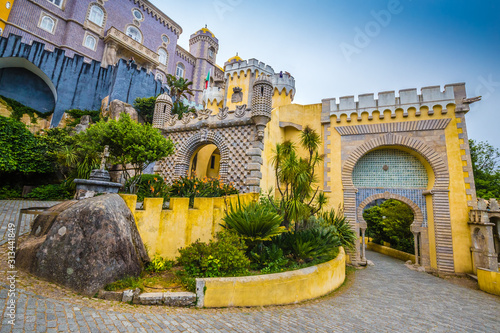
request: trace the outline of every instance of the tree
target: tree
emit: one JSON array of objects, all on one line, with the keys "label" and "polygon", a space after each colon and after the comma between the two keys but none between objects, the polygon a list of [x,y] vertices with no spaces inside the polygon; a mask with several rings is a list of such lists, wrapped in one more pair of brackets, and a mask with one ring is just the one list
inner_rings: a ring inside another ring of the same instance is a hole
[{"label": "tree", "polygon": [[496,198],[500,198],[500,150],[487,142],[469,140],[469,143],[473,170],[477,196],[485,199]]},{"label": "tree", "polygon": [[[134,122],[128,114],[122,114],[119,120],[110,120],[106,122],[101,121],[89,127],[88,130],[77,135],[76,138],[79,148],[85,152],[102,152],[107,145],[110,153],[109,163],[121,166],[124,178],[127,182],[133,175],[142,175],[143,170],[153,161],[157,161],[173,153],[174,151],[174,143],[169,139],[165,139],[158,130],[148,124],[144,125]],[[133,169],[135,174],[130,174],[128,168],[129,164]],[[140,181],[140,177],[135,177],[136,181]],[[131,184],[131,189],[135,188],[135,184]]]},{"label": "tree", "polygon": [[193,92],[190,86],[194,83],[183,78],[178,78],[175,76],[167,73],[167,84],[170,88],[170,95],[173,101],[172,114],[177,114],[179,119],[181,119],[184,113],[188,113],[197,111],[195,109],[184,104],[183,99],[188,99],[189,96],[193,96]]},{"label": "tree", "polygon": [[393,248],[409,253],[414,253],[414,240],[410,227],[414,220],[414,214],[410,207],[404,203],[396,200],[390,199],[377,206],[366,209],[363,213],[363,217],[367,223],[367,236],[372,237],[375,243],[381,243],[382,241],[390,243]]},{"label": "tree", "polygon": [[[277,207],[275,204],[276,211],[283,216],[283,225],[288,229],[293,221],[295,225],[297,231],[306,219],[320,211],[323,206],[326,202],[326,198],[323,193],[319,193],[319,187],[313,188],[314,184],[317,180],[315,173],[315,168],[322,162],[322,157],[318,152],[320,144],[320,136],[311,127],[306,127],[301,133],[300,145],[308,152],[308,158],[299,158],[296,147],[291,141],[286,141],[276,146],[272,160],[272,164],[274,168],[277,181],[277,188],[280,194]],[[270,203],[274,205],[274,201],[269,197]]]},{"label": "tree", "polygon": [[152,124],[153,120],[155,105],[157,97],[153,96],[152,97],[146,98],[136,98],[134,102],[134,107],[138,113],[143,118],[145,123],[148,124]]},{"label": "tree", "polygon": [[0,116],[0,174],[5,178],[5,174],[14,173],[20,173],[24,175],[40,173],[42,174],[51,172],[51,165],[46,156],[47,150],[47,146],[30,132],[23,123],[14,119]]}]

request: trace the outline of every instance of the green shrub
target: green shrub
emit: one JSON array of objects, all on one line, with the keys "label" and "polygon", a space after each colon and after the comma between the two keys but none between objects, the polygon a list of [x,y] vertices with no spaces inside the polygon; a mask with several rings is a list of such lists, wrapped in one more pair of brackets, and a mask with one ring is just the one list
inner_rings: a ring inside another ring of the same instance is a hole
[{"label": "green shrub", "polygon": [[309,229],[284,233],[274,238],[272,242],[282,249],[285,255],[288,255],[298,262],[310,262],[314,260],[326,260],[334,258],[338,253],[338,248],[341,244],[339,239],[332,228],[318,228],[314,229]]},{"label": "green shrub", "polygon": [[247,245],[251,247],[263,241],[269,240],[273,237],[285,232],[285,228],[280,226],[283,220],[282,216],[278,215],[274,209],[268,205],[263,205],[259,203],[252,202],[246,206],[242,206],[238,197],[238,203],[234,207],[231,203],[224,219],[223,220],[225,224],[221,224],[224,228],[234,231],[247,241]]},{"label": "green shrub", "polygon": [[254,269],[261,269],[263,274],[273,273],[281,271],[289,264],[289,260],[285,258],[283,250],[275,244],[271,244],[270,246],[256,246],[249,254],[253,262],[251,266]]},{"label": "green shrub", "polygon": [[9,187],[11,186],[2,186],[4,187],[0,187],[0,200],[11,199],[20,198],[22,194],[20,189]]},{"label": "green shrub", "polygon": [[28,194],[24,197],[28,198],[42,200],[57,200],[70,199],[74,196],[63,184],[51,184],[49,185],[40,186],[34,189]]},{"label": "green shrub", "polygon": [[341,246],[347,249],[354,250],[356,245],[358,241],[358,236],[351,227],[348,221],[344,215],[343,211],[340,207],[336,212],[333,208],[329,211],[323,212],[319,214],[320,220],[322,220],[324,226],[329,227],[333,227],[336,235],[339,238]]},{"label": "green shrub", "polygon": [[134,102],[134,107],[138,113],[144,120],[145,124],[152,124],[156,100],[158,98],[154,96],[153,97],[145,98],[136,98]]},{"label": "green shrub", "polygon": [[115,291],[127,289],[134,289],[139,288],[142,292],[144,289],[144,285],[142,279],[139,277],[126,277],[122,279],[114,282],[105,286],[103,290],[110,291]]},{"label": "green shrub", "polygon": [[154,272],[156,273],[171,269],[173,266],[173,262],[165,259],[158,254],[155,254],[155,255],[151,261],[146,266],[145,270],[149,272]]},{"label": "green shrub", "polygon": [[190,198],[190,206],[193,206],[195,197],[220,197],[234,194],[238,194],[238,190],[231,184],[225,184],[218,178],[206,178],[201,179],[189,176],[191,177],[182,177],[172,183],[172,188],[171,197],[186,197]]},{"label": "green shrub", "polygon": [[67,125],[72,127],[75,126],[80,123],[82,117],[88,114],[91,118],[93,123],[99,122],[100,118],[100,110],[88,110],[72,109],[70,110],[66,110],[65,112],[73,118],[73,119],[74,120]]},{"label": "green shrub", "polygon": [[[138,198],[138,202],[142,202],[147,197],[161,197],[168,201],[170,194],[170,189],[161,176],[148,174],[144,174],[142,175],[133,177],[127,181],[125,187],[127,192],[136,194]],[[132,184],[135,184],[135,192],[132,188]],[[136,180],[139,178],[140,176],[140,180]]]},{"label": "green shrub", "polygon": [[246,247],[244,243],[237,235],[227,232],[221,232],[216,235],[216,240],[210,240],[209,244],[197,241],[189,246],[179,250],[180,255],[177,259],[178,264],[182,265],[190,277],[209,277],[236,276],[244,274],[248,271],[250,261],[245,255],[245,251]]}]

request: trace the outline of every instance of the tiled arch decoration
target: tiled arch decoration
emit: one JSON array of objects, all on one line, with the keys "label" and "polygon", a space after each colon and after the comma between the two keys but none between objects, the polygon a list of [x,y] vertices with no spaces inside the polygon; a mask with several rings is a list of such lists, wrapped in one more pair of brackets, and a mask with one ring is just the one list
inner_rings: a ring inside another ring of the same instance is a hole
[{"label": "tiled arch decoration", "polygon": [[[435,178],[433,189],[425,193],[433,196],[432,198],[437,266],[439,272],[454,273],[454,265],[452,239],[448,190],[449,182],[449,175],[447,165],[443,159],[437,152],[422,141],[412,137],[388,133],[364,143],[351,153],[343,165],[342,170],[342,180],[344,191],[344,197],[345,215],[351,222],[354,229],[359,232],[359,223],[357,201],[358,191],[354,186],[352,179],[352,174],[357,161],[367,153],[376,148],[391,146],[400,146],[412,149],[426,159],[432,168]],[[355,260],[360,260],[359,249],[354,256]]]}]

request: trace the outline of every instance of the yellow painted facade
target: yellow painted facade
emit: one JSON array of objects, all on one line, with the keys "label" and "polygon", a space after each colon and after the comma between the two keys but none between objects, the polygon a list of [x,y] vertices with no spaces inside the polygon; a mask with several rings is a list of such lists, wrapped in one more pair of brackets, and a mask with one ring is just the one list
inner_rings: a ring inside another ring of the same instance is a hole
[{"label": "yellow painted facade", "polygon": [[[340,253],[334,260],[315,266],[299,270],[282,273],[244,277],[224,278],[215,278],[197,279],[198,300],[203,299],[203,306],[208,308],[231,307],[261,306],[291,304],[323,296],[337,289],[343,284],[345,277],[346,255],[341,247]],[[204,292],[204,296],[199,294]]]},{"label": "yellow painted facade", "polygon": [[415,262],[415,256],[411,254],[407,253],[385,246],[370,242],[368,242],[367,245],[367,249],[376,252],[395,258],[407,262],[405,261],[411,260],[414,264]]},{"label": "yellow painted facade", "polygon": [[478,283],[480,289],[488,293],[500,296],[500,272],[496,272],[482,269],[478,267],[477,272]]},{"label": "yellow painted facade", "polygon": [[[226,206],[231,203],[236,204],[238,200],[237,194],[226,198],[195,198],[193,208],[189,208],[189,198],[171,198],[169,209],[163,209],[163,198],[144,198],[143,209],[136,210],[137,196],[122,194],[121,196],[133,213],[141,237],[148,250],[150,256],[158,254],[167,259],[174,260],[178,255],[178,249],[188,246],[197,240],[207,242],[214,237],[216,233],[222,230],[221,224]],[[258,194],[239,194],[239,200],[243,205],[258,199]]]},{"label": "yellow painted facade", "polygon": [[5,29],[5,21],[8,21],[9,16],[13,5],[15,0],[0,0],[0,30],[1,28],[0,36],[2,36]]}]

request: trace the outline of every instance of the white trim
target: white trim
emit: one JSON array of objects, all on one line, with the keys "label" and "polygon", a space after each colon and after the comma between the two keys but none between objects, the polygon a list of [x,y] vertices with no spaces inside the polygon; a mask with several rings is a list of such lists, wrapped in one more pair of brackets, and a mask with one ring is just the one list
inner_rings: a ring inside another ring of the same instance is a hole
[{"label": "white trim", "polygon": [[[43,11],[40,14],[39,22],[38,23],[37,27],[54,35],[55,34],[56,26],[57,28],[58,19],[57,19],[51,15]],[[42,23],[45,18],[48,18],[52,20],[53,22],[52,30],[49,30],[43,27],[42,24]]]},{"label": "white trim", "polygon": [[[133,25],[127,25],[125,29],[125,34],[129,37],[142,44],[143,40],[143,35],[141,31],[137,26]],[[140,37],[140,40],[137,40],[133,37],[128,34],[128,30],[132,28],[132,29],[136,29],[139,33]]]},{"label": "white trim", "polygon": [[54,2],[57,0],[46,0],[51,3],[55,6],[62,9],[65,1],[64,0],[60,0],[60,5],[58,5]]},{"label": "white trim", "polygon": [[[98,37],[94,35],[89,33],[90,32],[85,32],[85,33],[82,44],[85,47],[93,51],[94,51],[97,49],[97,45],[99,41],[99,39]],[[87,38],[89,38],[89,37],[93,38],[95,41],[94,47],[93,48],[89,47],[86,43],[87,42]]]}]

